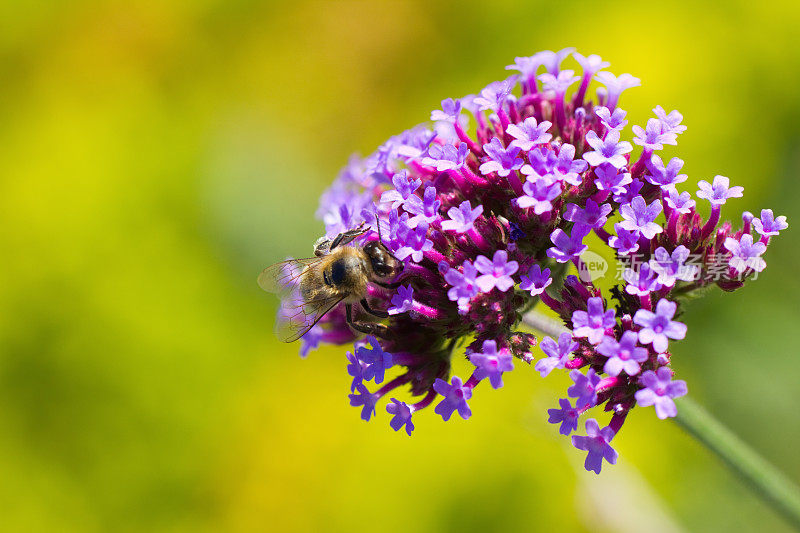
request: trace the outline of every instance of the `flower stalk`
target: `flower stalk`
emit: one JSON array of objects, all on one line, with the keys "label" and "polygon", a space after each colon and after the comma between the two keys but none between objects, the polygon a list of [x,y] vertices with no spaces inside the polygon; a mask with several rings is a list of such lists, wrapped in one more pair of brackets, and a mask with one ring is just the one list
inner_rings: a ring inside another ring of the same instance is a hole
[{"label": "flower stalk", "polygon": [[[706,410],[687,396],[675,400],[678,408],[675,422],[721,460],[744,480],[746,484],[770,506],[796,528],[800,528],[800,488],[720,422]],[[523,322],[536,331],[555,337],[569,330],[554,319],[537,312],[530,312],[523,317]]]},{"label": "flower stalk", "polygon": [[707,411],[688,397],[677,399],[678,413],[675,419],[676,423],[713,453],[735,472],[771,507],[796,528],[800,529],[800,488],[780,472],[778,468],[771,464],[716,419]]}]

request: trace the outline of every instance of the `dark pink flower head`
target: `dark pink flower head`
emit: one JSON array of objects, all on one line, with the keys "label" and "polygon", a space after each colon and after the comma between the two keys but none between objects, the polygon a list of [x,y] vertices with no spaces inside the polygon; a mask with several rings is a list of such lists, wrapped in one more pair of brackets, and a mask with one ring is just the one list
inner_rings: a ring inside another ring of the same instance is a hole
[{"label": "dark pink flower head", "polygon": [[[322,255],[336,246],[375,247],[379,239],[397,261],[396,275],[382,276],[387,258],[373,258],[361,267],[371,271],[365,291],[342,301],[315,302],[323,316],[314,324],[315,313],[297,312],[312,303],[300,283],[285,282],[288,295],[278,313],[279,329],[302,334],[302,355],[325,343],[354,345],[347,355],[351,405],[359,407],[364,421],[372,418],[379,402],[386,402],[391,428],[412,433],[411,415],[430,407],[446,421],[456,412],[464,419],[471,417],[469,403],[479,383],[481,395],[501,386],[503,373],[512,370],[514,357],[530,364],[544,377],[558,370],[570,373],[573,382],[559,408],[549,410],[550,422],[559,424],[561,433],[571,435],[588,409],[609,414],[608,426],[602,429],[593,418],[586,422],[586,435],[573,436],[573,445],[588,452],[585,468],[599,473],[604,460],[613,465],[618,455],[610,445],[634,405],[655,405],[657,417],[675,416],[674,398],[686,392],[683,381],[671,381],[670,348],[687,335],[687,326],[676,319],[682,299],[714,284],[728,291],[737,289],[766,267],[765,256],[770,240],[788,227],[786,219],[768,210],[734,217],[735,223],[721,221],[721,205],[744,192],[721,176],[700,183],[696,197],[708,200],[713,208],[706,219],[690,193],[679,189],[688,179],[676,142],[685,128],[681,113],[654,106],[655,117],[629,117],[618,105],[626,90],[641,84],[632,74],[615,75],[605,70],[610,65],[595,55],[579,55],[569,48],[519,57],[508,68],[519,73],[486,86],[475,95],[446,99],[429,115],[434,124],[422,124],[390,138],[367,157],[351,159],[320,200],[318,214],[326,228],[315,252]],[[546,308],[573,331],[540,341],[543,357],[536,356],[538,338],[522,324],[523,314],[537,306]],[[451,374],[452,362],[466,355],[472,363],[472,374],[464,380]],[[590,268],[598,256],[609,262],[603,283],[596,284]],[[278,273],[282,280],[301,279],[305,261]],[[411,399],[399,401],[394,391],[407,387]],[[273,289],[271,280],[259,280],[263,287]],[[324,283],[335,285],[327,271]],[[629,128],[628,120],[645,126]]]}]

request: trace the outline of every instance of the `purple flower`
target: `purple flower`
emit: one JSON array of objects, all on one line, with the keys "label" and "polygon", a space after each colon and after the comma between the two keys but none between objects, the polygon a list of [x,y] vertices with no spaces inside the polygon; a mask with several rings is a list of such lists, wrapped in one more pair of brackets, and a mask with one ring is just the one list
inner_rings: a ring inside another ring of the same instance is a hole
[{"label": "purple flower", "polygon": [[484,150],[491,159],[480,165],[479,169],[481,173],[485,175],[494,172],[503,177],[508,176],[511,171],[521,168],[523,164],[523,160],[517,157],[521,149],[516,146],[509,146],[506,150],[498,138],[494,137],[491,142],[483,145]]},{"label": "purple flower", "polygon": [[595,229],[603,227],[607,220],[607,216],[611,213],[612,209],[611,205],[605,204],[599,205],[591,199],[587,199],[585,208],[581,208],[575,204],[567,204],[564,216],[566,220],[587,225]]},{"label": "purple flower", "polygon": [[353,379],[351,386],[351,392],[355,391],[357,387],[361,384],[364,378],[364,371],[368,365],[362,361],[352,352],[348,351],[346,357],[349,364],[345,367],[348,373]]},{"label": "purple flower", "polygon": [[607,107],[601,106],[594,107],[595,114],[599,117],[603,126],[608,130],[622,130],[628,123],[628,121],[624,119],[627,113],[623,109],[615,108],[612,114]]},{"label": "purple flower", "polygon": [[[330,241],[345,232],[345,244],[364,245],[377,237],[402,262],[403,273],[377,278],[367,297],[390,317],[374,325],[383,338],[362,340],[341,305],[320,317],[319,323],[302,337],[302,353],[322,343],[353,343],[347,355],[351,402],[365,420],[372,418],[377,402],[392,399],[386,410],[394,430],[412,433],[419,410],[428,409],[447,419],[469,416],[474,386],[502,387],[505,373],[517,365],[512,356],[532,365],[544,377],[561,368],[571,377],[568,394],[547,412],[562,434],[577,435],[578,416],[594,405],[609,413],[609,428],[602,429],[594,419],[573,443],[588,452],[586,467],[599,472],[605,459],[617,460],[610,444],[635,403],[633,394],[669,410],[671,397],[645,382],[660,377],[656,371],[670,364],[669,346],[679,338],[685,338],[687,327],[676,319],[679,299],[701,291],[690,281],[701,266],[708,280],[728,290],[734,290],[764,266],[765,249],[772,237],[787,227],[786,220],[765,209],[757,220],[751,212],[742,214],[742,224],[721,223],[721,203],[740,193],[724,177],[700,186],[701,195],[712,202],[711,215],[704,219],[697,213],[694,194],[678,193],[677,185],[686,181],[681,160],[655,151],[676,143],[684,129],[680,113],[654,109],[656,117],[640,124],[628,138],[626,112],[618,107],[621,92],[639,81],[627,74],[619,77],[600,71],[608,64],[597,56],[574,55],[584,71],[562,71],[561,60],[571,51],[546,52],[518,60],[510,68],[521,74],[489,85],[478,96],[442,100],[441,108],[430,113],[433,124],[418,126],[392,137],[366,158],[352,159],[321,198],[318,213]],[[303,265],[267,270],[258,279],[264,289],[293,292],[285,297],[278,318],[282,325],[297,325],[304,317],[299,279]],[[623,289],[612,281],[595,286],[568,272],[572,261],[586,275],[589,243],[603,244],[623,263]],[[531,333],[518,330],[520,318],[536,302],[547,307],[575,330],[541,340],[542,356],[534,357],[537,338]],[[470,344],[465,354],[473,366],[469,379],[450,378],[459,356],[450,349],[454,345]],[[393,391],[409,387],[416,400],[399,401]],[[596,78],[596,96],[588,93]],[[646,370],[656,377],[639,379]],[[703,257],[702,266],[689,251]]]},{"label": "purple flower", "polygon": [[551,272],[549,268],[542,270],[539,264],[535,264],[531,266],[526,274],[521,275],[521,282],[519,286],[521,290],[529,291],[532,296],[535,296],[545,291],[546,287],[550,285],[553,281],[550,277]]},{"label": "purple flower", "polygon": [[648,206],[642,196],[638,196],[629,204],[622,205],[619,210],[620,214],[624,219],[620,224],[621,228],[631,231],[638,231],[647,239],[651,239],[657,234],[662,232],[663,228],[654,221],[662,211],[662,204],[658,201],[654,201]]},{"label": "purple flower", "polygon": [[364,220],[360,215],[363,209],[373,204],[371,195],[356,193],[343,189],[339,190],[335,185],[323,194],[320,207],[317,211],[317,216],[323,220],[326,228],[326,236],[333,238],[340,233],[356,226]]},{"label": "purple flower", "polygon": [[452,206],[447,213],[451,220],[446,220],[441,223],[441,228],[446,231],[454,231],[458,233],[464,233],[472,229],[474,221],[482,214],[484,209],[482,205],[477,205],[473,210],[469,200],[465,200],[460,204],[458,208]]},{"label": "purple flower", "polygon": [[549,356],[538,361],[534,367],[536,371],[540,372],[541,376],[545,377],[555,368],[564,368],[566,363],[574,351],[578,348],[579,344],[573,340],[572,334],[568,332],[564,332],[559,335],[558,343],[549,337],[544,337],[540,345],[542,351]]},{"label": "purple flower", "polygon": [[468,152],[468,146],[464,143],[460,143],[457,147],[451,144],[446,144],[442,145],[436,144],[432,144],[428,149],[427,156],[422,158],[420,162],[424,165],[436,168],[439,172],[458,169],[464,165]]},{"label": "purple flower", "polygon": [[455,123],[458,118],[459,117],[462,105],[460,101],[448,98],[441,101],[441,110],[435,110],[431,112],[430,120],[435,121],[444,121],[452,123]]},{"label": "purple flower", "polygon": [[311,351],[317,349],[323,337],[324,330],[318,324],[309,330],[301,339],[301,347],[299,352],[300,358],[306,358]]},{"label": "purple flower", "polygon": [[392,156],[404,159],[413,159],[418,157],[426,151],[428,147],[435,137],[435,133],[427,128],[425,125],[418,125],[390,139],[389,143],[392,144]]},{"label": "purple flower", "polygon": [[569,397],[576,398],[576,408],[580,409],[596,405],[597,399],[596,387],[602,379],[596,374],[594,369],[590,368],[585,376],[580,370],[571,370],[570,377],[574,383],[567,391]]},{"label": "purple flower", "polygon": [[695,207],[696,203],[691,197],[690,193],[686,192],[679,193],[674,187],[665,188],[666,195],[664,196],[664,200],[669,207],[681,214],[687,214]]},{"label": "purple flower", "polygon": [[587,436],[572,436],[572,443],[575,448],[589,452],[584,464],[586,471],[593,471],[597,474],[601,473],[602,462],[604,458],[609,464],[616,464],[618,454],[609,444],[615,435],[614,431],[608,426],[601,430],[595,419],[588,419],[585,424]]},{"label": "purple flower", "polygon": [[448,290],[448,298],[452,301],[456,301],[460,309],[465,309],[470,299],[479,293],[476,282],[477,270],[467,259],[463,264],[463,272],[460,272],[456,269],[448,269],[444,274],[445,281],[453,287]]},{"label": "purple flower", "polygon": [[413,287],[401,285],[398,288],[396,293],[392,296],[391,301],[392,306],[387,310],[390,315],[394,315],[404,313],[410,311],[413,306]]},{"label": "purple flower", "polygon": [[553,52],[549,50],[543,51],[536,54],[543,65],[550,74],[558,74],[561,62],[570,54],[574,51],[575,47],[567,47],[557,52]]},{"label": "purple flower", "polygon": [[560,97],[564,95],[570,86],[581,79],[579,76],[575,76],[573,70],[564,70],[555,75],[548,72],[537,77],[542,83],[545,90],[551,90],[556,93]]},{"label": "purple flower", "polygon": [[639,191],[643,188],[643,183],[639,180],[631,180],[627,185],[624,191],[620,193],[614,193],[613,200],[621,205],[631,203],[635,197],[639,195]]},{"label": "purple flower", "polygon": [[573,335],[577,337],[586,337],[591,344],[597,344],[602,340],[606,330],[612,328],[616,325],[615,314],[613,309],[605,311],[602,297],[590,297],[587,303],[587,311],[577,310],[572,313]]},{"label": "purple flower", "polygon": [[541,215],[552,210],[553,206],[552,201],[560,195],[562,191],[562,184],[548,175],[539,178],[535,181],[526,181],[523,185],[523,190],[525,194],[515,199],[517,205],[521,208],[533,207],[535,215]]},{"label": "purple flower", "polygon": [[357,387],[358,394],[349,394],[350,404],[352,406],[362,406],[361,418],[366,421],[369,421],[372,415],[375,414],[375,406],[379,395],[370,393],[368,389],[363,384],[359,384]]},{"label": "purple flower", "polygon": [[632,129],[635,136],[634,143],[646,149],[653,150],[662,150],[664,144],[675,145],[677,144],[676,134],[662,131],[662,124],[660,120],[650,118],[646,125],[646,130],[635,124]]},{"label": "purple flower", "polygon": [[473,353],[469,355],[469,360],[477,367],[474,373],[475,379],[482,380],[488,377],[491,385],[495,389],[503,387],[502,373],[513,370],[513,356],[506,350],[502,350],[498,352],[496,343],[493,339],[484,341],[481,353]]},{"label": "purple flower", "polygon": [[586,57],[574,51],[573,56],[580,65],[583,71],[585,76],[592,76],[599,71],[610,66],[609,62],[603,60],[599,55],[593,54]]},{"label": "purple flower", "polygon": [[611,130],[607,132],[605,139],[600,139],[596,133],[592,130],[586,134],[585,140],[595,151],[585,152],[582,157],[591,165],[596,167],[605,162],[609,163],[618,169],[623,168],[628,162],[624,155],[632,151],[632,145],[626,141],[619,142],[620,135],[618,130]]},{"label": "purple flower", "polygon": [[786,221],[786,216],[779,216],[775,218],[772,209],[763,209],[761,212],[761,217],[753,219],[753,225],[757,233],[766,237],[778,235],[780,231],[788,228],[788,224]]},{"label": "purple flower", "polygon": [[658,282],[664,286],[671,287],[675,284],[676,280],[691,281],[695,279],[698,272],[698,267],[693,265],[685,265],[686,260],[689,259],[690,253],[686,246],[680,245],[670,254],[664,247],[660,247],[654,251],[654,256],[650,261],[651,268],[658,276]]},{"label": "purple flower", "polygon": [[637,346],[638,336],[636,332],[630,331],[625,331],[622,336],[619,342],[614,338],[607,336],[603,338],[602,342],[597,346],[597,352],[608,358],[604,366],[604,372],[611,376],[617,376],[624,371],[627,375],[632,376],[637,374],[641,371],[640,364],[648,359],[648,349]]},{"label": "purple flower", "polygon": [[391,403],[386,406],[386,411],[390,414],[394,415],[390,423],[390,427],[396,431],[398,431],[405,426],[406,433],[410,436],[414,428],[411,418],[413,412],[407,404],[392,397]]},{"label": "purple flower", "polygon": [[638,381],[644,388],[635,393],[635,399],[640,406],[647,406],[654,405],[658,419],[664,419],[677,416],[677,409],[673,399],[686,395],[688,391],[686,382],[682,380],[672,381],[672,371],[666,367],[660,367],[657,372],[650,370],[644,372]]},{"label": "purple flower", "polygon": [[496,111],[502,108],[503,104],[510,94],[516,83],[516,76],[511,76],[505,80],[492,82],[480,92],[480,95],[473,100],[474,104],[478,106],[481,111],[489,109]]},{"label": "purple flower", "polygon": [[559,400],[560,409],[548,409],[548,422],[555,424],[560,423],[559,432],[564,435],[569,435],[571,432],[576,430],[578,425],[579,410],[573,407],[568,399],[563,398]]},{"label": "purple flower", "polygon": [[626,192],[625,186],[632,182],[632,178],[630,173],[620,173],[618,169],[609,163],[604,163],[593,170],[596,177],[594,182],[599,191],[609,191],[614,194],[621,194]]},{"label": "purple flower", "polygon": [[665,188],[673,187],[677,184],[685,181],[688,179],[687,175],[679,173],[685,162],[678,158],[672,158],[665,167],[661,158],[657,155],[653,155],[647,164],[650,174],[645,174],[645,179],[651,184]]},{"label": "purple flower", "polygon": [[677,303],[662,299],[657,303],[655,313],[645,309],[639,309],[634,316],[634,323],[642,327],[639,333],[639,341],[643,344],[652,344],[654,350],[658,353],[663,353],[668,349],[668,338],[679,340],[685,338],[687,328],[685,324],[673,320],[677,307]]},{"label": "purple flower", "polygon": [[530,79],[534,78],[538,69],[543,63],[543,59],[540,53],[533,56],[523,57],[516,57],[513,65],[505,66],[506,70],[515,70],[520,72],[525,79]]},{"label": "purple flower", "polygon": [[516,139],[509,145],[518,147],[524,151],[530,151],[535,145],[547,143],[552,139],[552,135],[546,132],[553,124],[548,121],[543,121],[537,125],[536,117],[529,117],[519,124],[509,124],[506,130],[508,134]]},{"label": "purple flower", "polygon": [[420,179],[409,179],[407,170],[401,170],[392,177],[392,182],[395,189],[384,192],[381,196],[380,202],[392,202],[392,207],[396,208],[403,204],[406,200],[412,196],[417,189],[421,186],[422,182]]},{"label": "purple flower", "polygon": [[573,185],[579,185],[583,182],[580,175],[589,165],[583,160],[573,160],[575,153],[575,146],[564,143],[558,150],[558,154],[554,151],[543,148],[533,150],[529,154],[530,164],[524,166],[519,170],[527,176],[528,181],[535,181],[540,177],[551,175],[559,181],[564,181]]},{"label": "purple flower", "polygon": [[610,110],[614,109],[622,92],[627,89],[640,86],[640,79],[626,73],[622,74],[618,77],[608,72],[600,72],[595,75],[595,79],[605,85],[608,94],[606,103],[606,107]]},{"label": "purple flower", "polygon": [[591,227],[581,224],[575,224],[573,228],[572,235],[568,236],[564,231],[559,228],[554,231],[551,235],[551,240],[555,246],[548,249],[546,254],[560,263],[566,263],[579,256],[588,249],[588,246],[583,244],[583,240],[591,230]]},{"label": "purple flower", "polygon": [[739,186],[729,187],[730,182],[728,177],[717,175],[711,184],[704,180],[697,182],[700,189],[696,194],[697,197],[706,199],[710,202],[712,206],[720,206],[726,203],[727,199],[737,197],[742,197],[743,193],[743,187]]},{"label": "purple flower", "polygon": [[729,264],[736,272],[741,273],[750,268],[757,272],[761,272],[766,267],[766,263],[764,259],[760,257],[766,250],[766,245],[761,242],[753,242],[753,235],[746,234],[741,236],[739,241],[731,237],[725,238],[724,247],[731,252],[732,256],[729,260]]},{"label": "purple flower", "polygon": [[393,359],[391,354],[384,351],[375,337],[367,335],[366,339],[373,348],[369,349],[365,346],[360,346],[356,348],[355,352],[358,359],[367,365],[362,372],[362,378],[367,381],[373,380],[377,384],[383,382],[386,369],[393,367]]},{"label": "purple flower", "polygon": [[415,195],[410,197],[404,204],[404,209],[414,216],[408,220],[407,225],[411,228],[415,228],[422,223],[430,224],[439,218],[438,212],[441,202],[437,197],[437,191],[435,187],[431,186],[426,186],[423,199]]},{"label": "purple flower", "polygon": [[503,292],[514,286],[514,281],[511,276],[518,271],[518,263],[515,261],[508,261],[508,256],[506,250],[497,250],[494,255],[492,261],[482,255],[477,257],[474,264],[476,269],[483,274],[475,280],[478,287],[482,292],[487,293],[491,291],[495,287]]},{"label": "purple flower", "polygon": [[428,223],[422,222],[413,229],[406,227],[400,242],[402,243],[394,253],[397,258],[401,260],[411,257],[412,261],[419,263],[423,258],[424,252],[433,249],[433,242],[427,238]]},{"label": "purple flower", "polygon": [[651,292],[659,290],[662,286],[658,281],[658,277],[651,267],[649,263],[642,263],[638,270],[630,268],[626,269],[623,273],[623,278],[627,283],[625,290],[628,294],[639,296],[646,296]]},{"label": "purple flower", "polygon": [[667,115],[663,108],[659,105],[652,109],[662,124],[662,131],[665,133],[682,134],[688,127],[679,124],[683,121],[683,115],[676,110],[672,111]]},{"label": "purple flower", "polygon": [[[570,144],[566,143],[561,145],[557,156],[551,168],[551,172],[556,178],[576,186],[582,183],[581,173],[589,167],[585,160],[574,160],[575,151],[575,147]],[[548,152],[552,155],[554,152]]]},{"label": "purple flower", "polygon": [[467,402],[472,396],[472,388],[464,385],[459,377],[453,376],[450,384],[443,380],[438,378],[435,381],[433,386],[434,390],[445,398],[435,407],[434,412],[442,416],[444,421],[448,421],[456,409],[463,419],[468,419],[472,414]]},{"label": "purple flower", "polygon": [[612,235],[609,239],[609,246],[617,250],[617,253],[621,256],[625,256],[636,252],[639,248],[639,241],[640,235],[638,230],[629,231],[623,228],[619,223],[615,223],[614,228],[616,235]]}]

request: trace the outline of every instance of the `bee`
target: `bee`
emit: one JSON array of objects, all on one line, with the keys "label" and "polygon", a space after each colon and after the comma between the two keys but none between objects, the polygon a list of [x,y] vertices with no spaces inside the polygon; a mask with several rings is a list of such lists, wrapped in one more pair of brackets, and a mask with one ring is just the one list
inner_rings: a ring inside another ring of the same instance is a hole
[{"label": "bee", "polygon": [[387,288],[397,288],[401,283],[392,281],[403,271],[403,263],[391,253],[381,240],[368,242],[362,246],[348,246],[353,240],[371,230],[362,223],[359,227],[339,234],[333,240],[323,237],[314,244],[314,257],[303,259],[292,259],[275,264],[263,270],[258,278],[258,285],[266,291],[278,294],[283,301],[276,325],[276,334],[283,342],[292,342],[302,337],[326,314],[340,303],[344,302],[347,322],[351,328],[359,332],[384,338],[390,335],[388,328],[380,323],[353,321],[352,305],[358,303],[368,313],[379,318],[386,318],[390,315],[385,311],[373,309],[366,300],[368,284],[372,283]]}]

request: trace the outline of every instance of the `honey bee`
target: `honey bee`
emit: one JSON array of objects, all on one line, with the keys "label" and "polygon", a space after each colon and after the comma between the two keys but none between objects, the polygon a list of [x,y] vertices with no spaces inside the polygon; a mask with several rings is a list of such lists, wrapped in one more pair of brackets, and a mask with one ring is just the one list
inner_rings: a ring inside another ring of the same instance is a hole
[{"label": "honey bee", "polygon": [[371,229],[362,223],[359,227],[339,234],[334,239],[320,238],[314,245],[314,257],[305,259],[292,259],[272,265],[263,270],[258,278],[258,285],[266,291],[278,294],[283,301],[276,325],[276,334],[283,342],[292,342],[302,337],[326,314],[341,302],[345,303],[346,321],[355,331],[386,338],[390,331],[382,324],[371,322],[353,321],[352,304],[359,303],[366,312],[379,318],[389,317],[386,311],[372,309],[366,299],[368,284],[373,283],[386,288],[396,288],[401,284],[390,282],[403,271],[403,263],[395,257],[381,241],[371,241],[362,246],[347,246],[355,239]]}]

